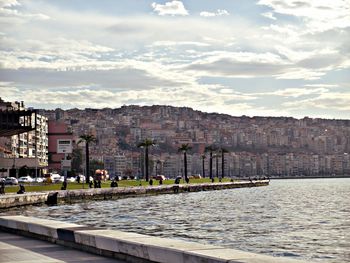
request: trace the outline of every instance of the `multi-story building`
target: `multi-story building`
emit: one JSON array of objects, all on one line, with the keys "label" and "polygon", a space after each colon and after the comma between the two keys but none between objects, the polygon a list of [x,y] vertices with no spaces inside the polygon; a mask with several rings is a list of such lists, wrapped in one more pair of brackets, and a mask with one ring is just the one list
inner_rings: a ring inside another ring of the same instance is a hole
[{"label": "multi-story building", "polygon": [[103,161],[104,165],[104,169],[107,170],[111,178],[114,178],[116,175],[116,165],[115,158],[112,156],[104,156]]},{"label": "multi-story building", "polygon": [[4,169],[8,170],[12,169],[13,175],[18,176],[17,170],[22,167],[26,167],[30,175],[35,176],[39,176],[47,171],[48,161],[48,139],[47,135],[48,129],[48,121],[47,117],[40,115],[32,108],[26,109],[23,102],[5,102],[0,99],[0,109],[12,112],[17,112],[20,114],[22,111],[24,115],[18,118],[18,124],[21,127],[33,127],[26,131],[19,129],[17,134],[7,137],[5,144],[8,152],[12,152],[7,157],[0,160],[0,166]]},{"label": "multi-story building", "polygon": [[[48,128],[48,152],[49,158],[48,163],[48,167],[50,171],[61,172],[62,168],[62,160],[66,159],[68,154],[71,158],[73,145],[75,141],[72,133],[68,128],[67,124],[61,121],[50,120]],[[65,153],[62,151],[58,153],[59,142],[66,143],[66,145],[70,144],[71,149]]]}]

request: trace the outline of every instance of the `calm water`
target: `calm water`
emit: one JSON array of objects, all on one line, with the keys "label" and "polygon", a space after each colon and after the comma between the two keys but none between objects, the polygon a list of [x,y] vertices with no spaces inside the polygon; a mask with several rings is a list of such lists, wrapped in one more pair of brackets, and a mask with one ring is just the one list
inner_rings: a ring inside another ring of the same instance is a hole
[{"label": "calm water", "polygon": [[66,221],[127,231],[213,244],[242,250],[279,256],[285,256],[324,262],[350,262],[350,179],[302,179],[300,180],[275,180],[267,187],[239,189],[147,197],[69,205],[50,207],[32,207],[10,212],[20,214]]}]

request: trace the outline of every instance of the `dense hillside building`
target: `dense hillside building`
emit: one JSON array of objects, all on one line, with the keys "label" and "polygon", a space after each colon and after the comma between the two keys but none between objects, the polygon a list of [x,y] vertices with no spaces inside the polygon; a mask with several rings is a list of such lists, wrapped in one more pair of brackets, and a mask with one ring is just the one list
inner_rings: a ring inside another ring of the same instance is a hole
[{"label": "dense hillside building", "polygon": [[[76,109],[66,110],[42,111],[43,115],[65,122],[71,129],[75,137],[86,133],[93,134],[99,141],[90,147],[92,158],[101,158],[107,156],[115,158],[121,155],[130,156],[140,152],[136,145],[143,139],[151,138],[157,141],[157,147],[152,148],[152,161],[163,160],[163,172],[172,176],[181,174],[181,159],[177,152],[178,146],[188,142],[192,147],[192,151],[188,154],[191,174],[203,170],[198,156],[204,153],[204,147],[212,144],[226,148],[230,151],[225,157],[225,174],[236,176],[274,175],[279,176],[308,176],[339,175],[348,172],[348,154],[350,150],[350,120],[340,120],[314,119],[308,118],[298,119],[287,117],[237,117],[221,114],[202,112],[183,107],[159,106],[124,106],[117,109],[88,109],[82,110]],[[118,170],[127,169],[134,162],[130,160],[126,168],[121,163]],[[209,174],[208,157],[205,161],[205,172]],[[164,154],[168,154],[167,158],[163,158]],[[215,169],[216,161],[212,167]]]}]

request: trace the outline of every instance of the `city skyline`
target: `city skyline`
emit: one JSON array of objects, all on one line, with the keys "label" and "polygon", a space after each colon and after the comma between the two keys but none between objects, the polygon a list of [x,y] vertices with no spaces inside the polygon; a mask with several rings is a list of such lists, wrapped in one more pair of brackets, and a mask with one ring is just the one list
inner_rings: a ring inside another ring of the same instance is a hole
[{"label": "city skyline", "polygon": [[[305,118],[300,120],[282,117],[258,117],[254,118],[240,117],[235,117],[219,114],[210,114],[192,110],[191,108],[163,106],[126,106],[119,109],[88,109],[84,110],[74,109],[65,111],[61,109],[51,110],[40,110],[39,113],[47,117],[51,121],[65,124],[75,139],[84,134],[93,135],[96,139],[96,143],[89,145],[89,158],[104,162],[104,168],[114,175],[118,170],[120,177],[124,170],[132,169],[136,174],[141,165],[140,156],[142,151],[137,146],[146,139],[151,138],[157,144],[148,151],[154,165],[159,160],[164,161],[164,176],[171,176],[180,174],[182,155],[178,149],[183,145],[189,144],[192,148],[188,153],[188,161],[189,171],[196,173],[202,173],[202,162],[201,155],[205,154],[206,146],[213,146],[215,153],[220,154],[216,149],[223,148],[229,152],[225,155],[226,173],[237,176],[243,174],[253,176],[257,174],[280,175],[284,176],[349,174],[350,168],[349,152],[350,148],[349,131],[350,120],[333,120]],[[206,174],[208,174],[210,156],[206,153]]]},{"label": "city skyline", "polygon": [[233,116],[279,116],[350,119],[350,53],[348,45],[350,38],[350,1],[273,1],[269,0],[251,1],[148,1],[144,0],[114,1],[28,1],[2,0],[0,4],[0,54],[0,95],[8,101],[24,100],[28,106],[48,109],[59,108],[118,108],[123,105],[155,105],[187,106],[205,112],[215,112],[229,114]]}]

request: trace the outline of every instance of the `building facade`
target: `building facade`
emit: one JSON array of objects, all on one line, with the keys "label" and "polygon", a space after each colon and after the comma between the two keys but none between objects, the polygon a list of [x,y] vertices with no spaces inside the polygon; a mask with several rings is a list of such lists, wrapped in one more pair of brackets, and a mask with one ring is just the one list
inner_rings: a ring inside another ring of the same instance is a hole
[{"label": "building facade", "polygon": [[[48,167],[50,172],[56,172],[61,173],[62,167],[62,162],[65,158],[65,153],[59,153],[58,151],[58,147],[59,141],[69,141],[73,144],[75,141],[72,132],[69,131],[68,127],[64,122],[51,120],[49,121],[48,138],[48,154],[49,158],[48,163]],[[68,155],[72,153],[67,153]]]},{"label": "building facade", "polygon": [[[48,164],[48,139],[47,135],[48,129],[48,118],[39,114],[32,108],[26,109],[23,102],[5,102],[0,99],[0,109],[2,112],[6,112],[10,114],[17,113],[18,118],[14,124],[14,127],[19,126],[13,129],[15,135],[9,136],[3,136],[0,142],[3,145],[0,145],[2,152],[0,159],[0,167],[4,172],[6,169],[4,176],[12,175],[13,176],[18,176],[18,170],[23,167],[25,167],[31,176],[40,176],[45,173],[46,173]],[[26,129],[20,127],[27,127],[27,131]]]}]

